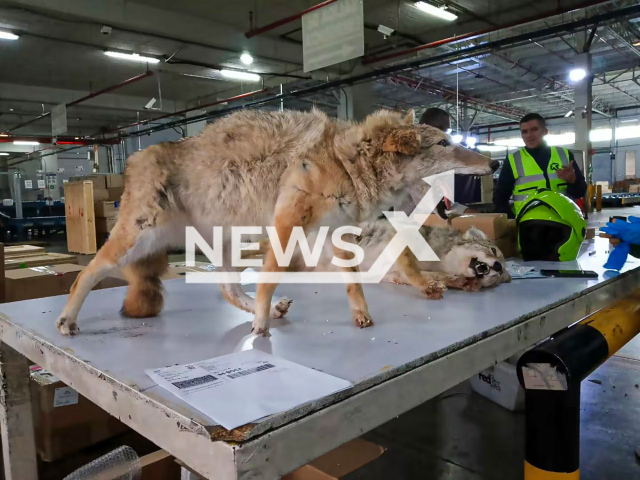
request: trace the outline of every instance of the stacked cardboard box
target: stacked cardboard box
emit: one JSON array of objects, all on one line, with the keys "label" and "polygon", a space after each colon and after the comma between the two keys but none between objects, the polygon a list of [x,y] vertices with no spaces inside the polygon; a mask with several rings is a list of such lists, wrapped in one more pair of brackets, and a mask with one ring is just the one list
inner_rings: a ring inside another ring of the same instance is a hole
[{"label": "stacked cardboard box", "polygon": [[35,365],[31,367],[31,390],[37,451],[41,459],[48,462],[53,461],[126,431],[128,427],[93,403],[65,384],[48,372]]},{"label": "stacked cardboard box", "polygon": [[[61,264],[11,270],[5,272],[5,280],[6,302],[10,302],[68,294],[77,276],[85,267],[80,265],[72,264]],[[99,289],[123,286],[127,284],[123,279],[108,277],[98,283],[94,289]]]},{"label": "stacked cardboard box", "polygon": [[475,227],[484,232],[491,241],[501,250],[505,257],[518,256],[517,239],[517,230],[515,220],[509,220],[506,214],[481,214],[464,215],[451,219],[450,221],[444,220],[437,215],[433,214],[428,217],[424,224],[425,226],[446,227],[449,223],[454,228],[464,233],[468,228]]},{"label": "stacked cardboard box", "polygon": [[94,202],[105,201],[119,201],[124,189],[123,176],[120,174],[97,174],[93,175],[70,177],[69,182],[87,181],[91,181],[93,185]]},{"label": "stacked cardboard box", "polygon": [[117,220],[119,201],[114,201],[110,200],[108,201],[102,201],[94,203],[97,248],[100,248],[106,241]]}]

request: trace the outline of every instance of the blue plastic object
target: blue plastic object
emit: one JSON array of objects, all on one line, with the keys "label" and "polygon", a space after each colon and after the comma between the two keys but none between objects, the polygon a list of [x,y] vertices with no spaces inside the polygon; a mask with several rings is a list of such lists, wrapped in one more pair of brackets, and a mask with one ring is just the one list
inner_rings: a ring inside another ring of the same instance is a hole
[{"label": "blue plastic object", "polygon": [[622,240],[611,252],[607,262],[603,267],[614,270],[620,270],[624,265],[630,252],[631,244],[640,244],[640,217],[628,217],[628,222],[619,221],[614,223],[610,222],[600,230],[613,237]]}]

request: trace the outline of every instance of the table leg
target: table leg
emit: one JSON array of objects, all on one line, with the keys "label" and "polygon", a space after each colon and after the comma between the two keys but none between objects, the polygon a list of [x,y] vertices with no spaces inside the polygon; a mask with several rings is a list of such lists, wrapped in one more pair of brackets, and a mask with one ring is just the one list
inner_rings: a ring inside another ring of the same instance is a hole
[{"label": "table leg", "polygon": [[30,389],[29,364],[27,358],[22,355],[5,343],[0,342],[0,429],[1,433],[5,476],[5,480],[37,480],[38,474]]}]

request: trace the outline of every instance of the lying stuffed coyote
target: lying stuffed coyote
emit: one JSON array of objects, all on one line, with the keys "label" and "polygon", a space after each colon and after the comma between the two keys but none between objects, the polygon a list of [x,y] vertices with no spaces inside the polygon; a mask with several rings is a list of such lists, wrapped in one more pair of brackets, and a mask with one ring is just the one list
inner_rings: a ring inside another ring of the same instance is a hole
[{"label": "lying stuffed coyote", "polygon": [[[88,293],[99,281],[120,268],[130,284],[121,314],[132,317],[156,316],[163,307],[161,276],[167,267],[167,248],[185,245],[185,227],[192,226],[212,245],[214,226],[224,227],[223,271],[231,271],[230,227],[240,225],[263,226],[274,225],[282,245],[286,245],[295,225],[310,231],[321,225],[355,225],[375,218],[390,206],[403,204],[408,194],[421,198],[428,188],[422,178],[452,170],[464,174],[485,175],[497,169],[499,163],[453,143],[448,135],[431,126],[415,125],[413,111],[404,118],[396,112],[379,111],[359,123],[335,121],[320,111],[302,112],[295,111],[271,112],[246,110],[227,116],[206,127],[200,135],[172,143],[164,143],[149,147],[130,157],[125,173],[125,188],[117,221],[108,241],[73,284],[66,306],[57,321],[58,330],[67,336],[78,333],[77,315]],[[258,284],[252,332],[268,336],[270,315],[283,316],[287,310],[270,309],[275,283]],[[347,289],[353,321],[363,328],[372,324],[361,284],[348,284]],[[445,287],[442,283],[413,275],[419,288],[427,295],[435,295]],[[269,272],[282,271],[271,249],[266,256],[263,270]],[[223,289],[225,297],[233,296],[240,284]],[[335,250],[336,257],[344,256],[345,251]],[[345,271],[356,272],[358,267],[347,267]]]},{"label": "lying stuffed coyote", "polygon": [[[424,279],[442,283],[446,287],[474,291],[494,287],[501,283],[511,283],[511,275],[507,272],[504,255],[488,238],[481,230],[473,227],[463,233],[451,227],[433,227],[423,226],[419,231],[441,261],[421,262],[410,254],[409,261],[415,262],[415,268],[411,269],[403,268],[402,261],[396,262],[382,280],[386,282],[405,285],[415,285],[420,283],[406,275],[416,272]],[[378,258],[395,233],[388,221],[380,219],[361,226],[362,234],[356,238],[356,243],[364,249],[364,261],[359,266],[364,272],[370,269],[374,259]],[[289,270],[296,271],[330,271],[338,268],[331,264],[331,253],[322,255],[316,268],[306,267],[303,257],[299,252],[292,258]],[[236,295],[225,299],[240,309],[255,313],[255,299],[243,292],[236,290]],[[261,241],[259,250],[242,250],[242,259],[260,258],[267,254],[270,248],[269,239]],[[285,298],[275,304],[273,309],[287,311],[292,301]],[[430,298],[436,299],[441,298],[446,288],[436,290]],[[312,234],[308,240],[309,244],[315,244],[316,240]],[[233,285],[227,285],[225,289],[232,289]]]}]

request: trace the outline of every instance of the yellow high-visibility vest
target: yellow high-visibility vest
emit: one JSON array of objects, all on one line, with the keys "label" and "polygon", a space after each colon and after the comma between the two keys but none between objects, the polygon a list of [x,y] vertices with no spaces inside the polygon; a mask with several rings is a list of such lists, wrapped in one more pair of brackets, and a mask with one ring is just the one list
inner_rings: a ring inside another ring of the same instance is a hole
[{"label": "yellow high-visibility vest", "polygon": [[551,156],[547,167],[548,185],[544,174],[533,157],[523,148],[514,153],[509,155],[509,160],[515,181],[513,194],[514,206],[514,213],[517,215],[529,195],[534,192],[539,188],[549,188],[554,191],[561,193],[566,193],[567,187],[567,183],[556,175],[556,171],[564,167],[569,165],[569,152],[566,148],[551,147]]}]

